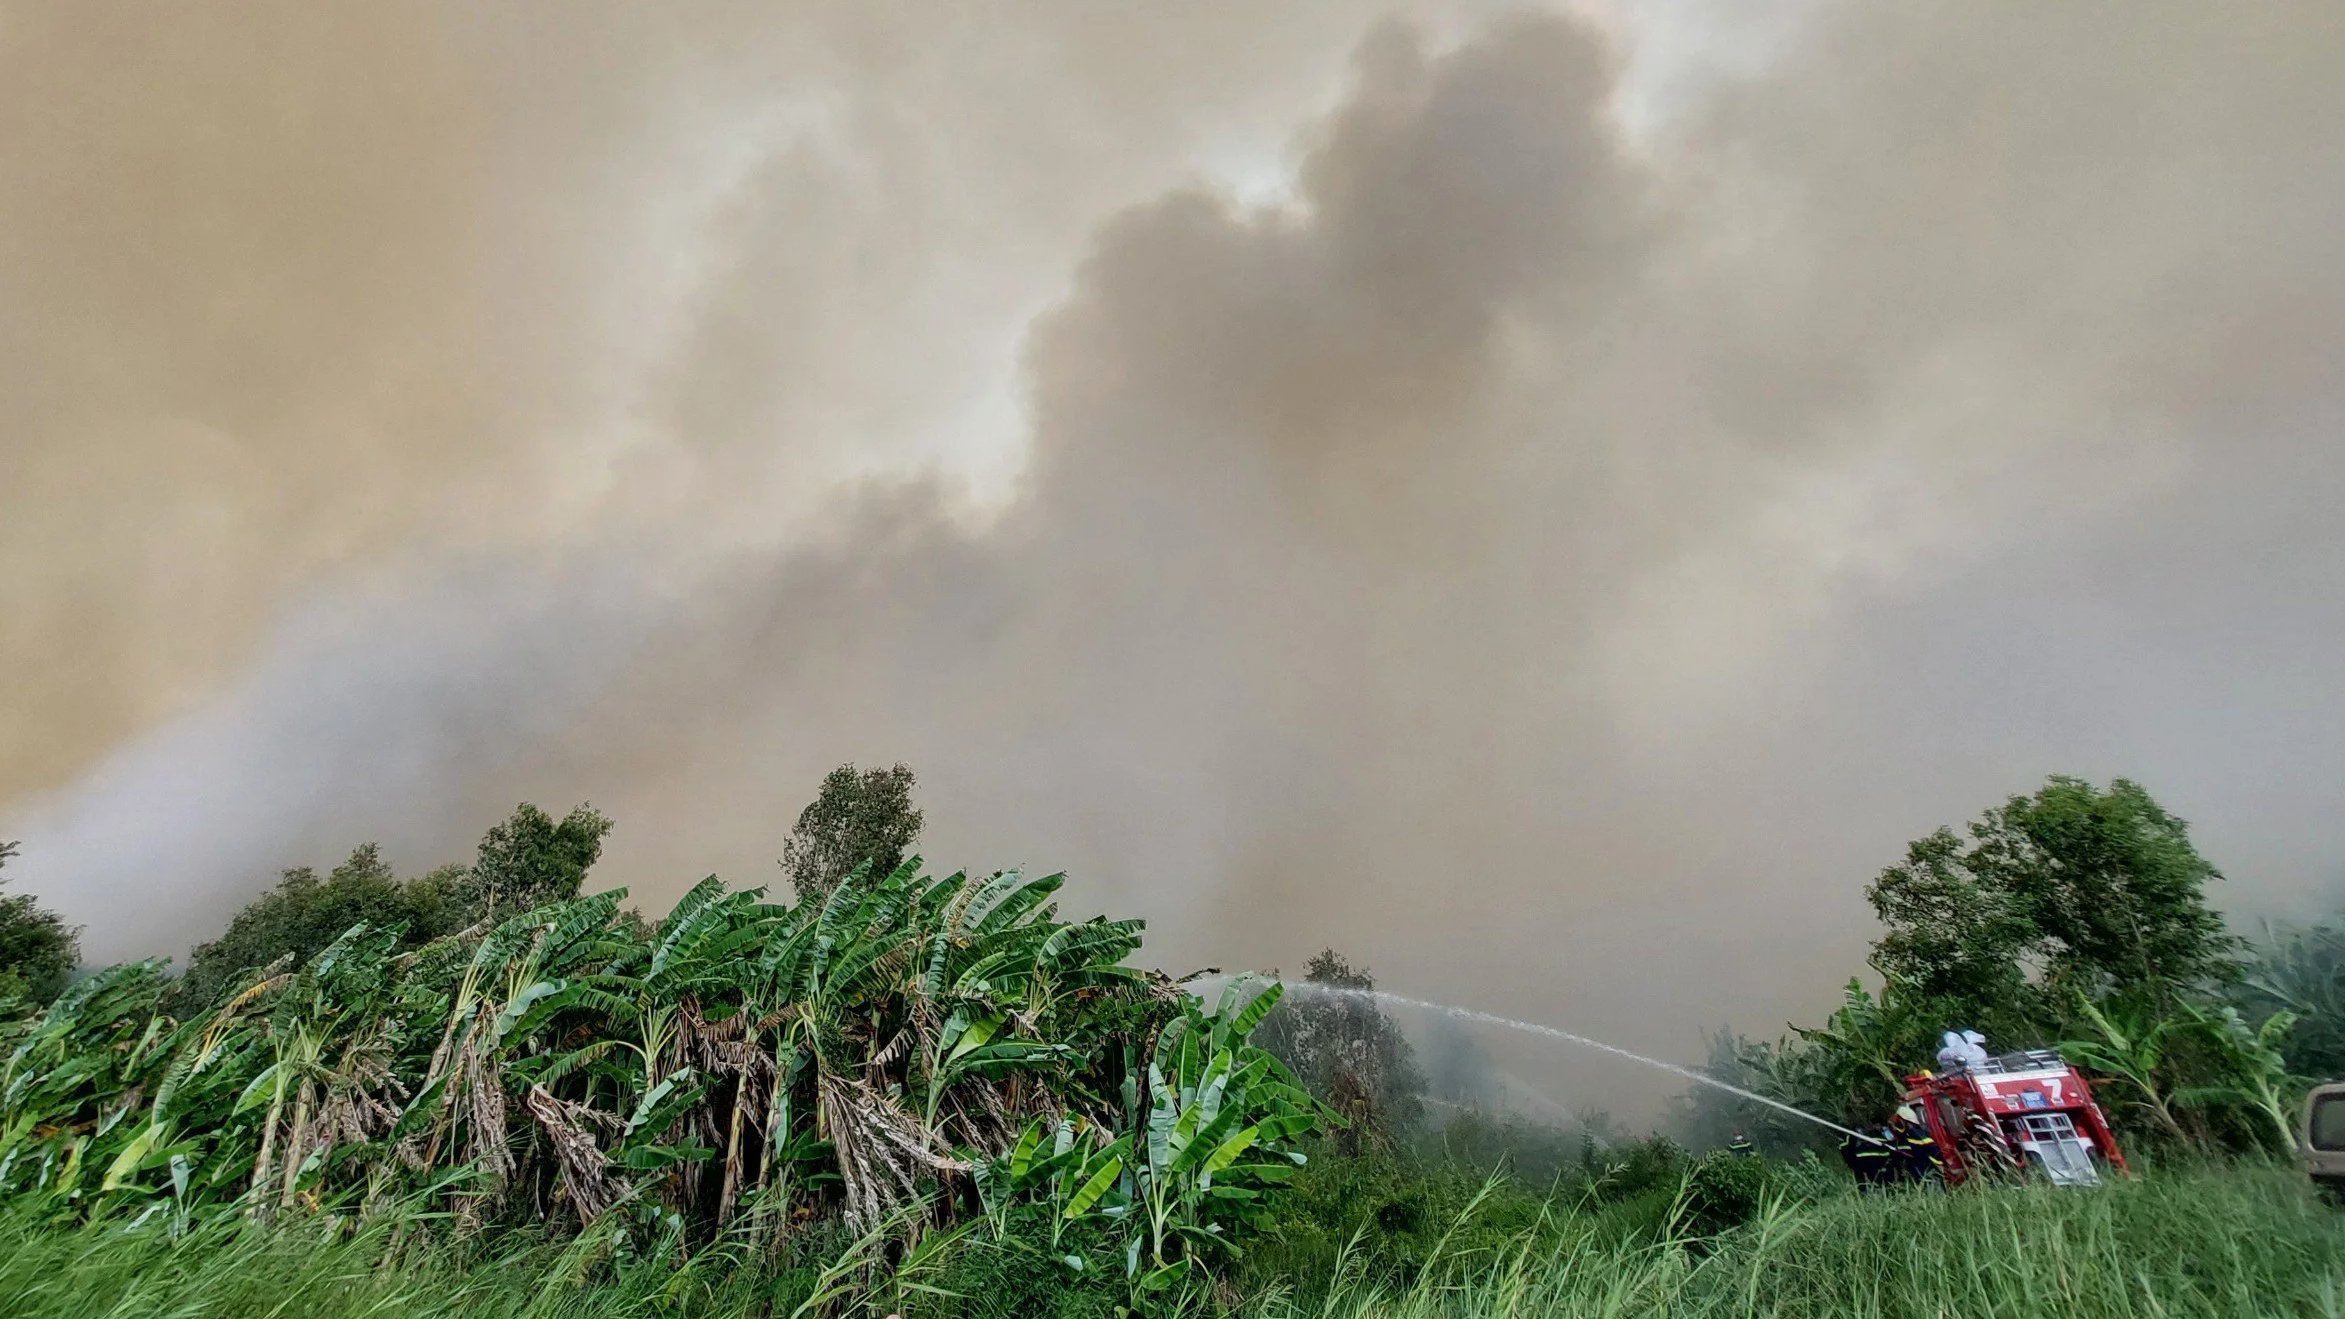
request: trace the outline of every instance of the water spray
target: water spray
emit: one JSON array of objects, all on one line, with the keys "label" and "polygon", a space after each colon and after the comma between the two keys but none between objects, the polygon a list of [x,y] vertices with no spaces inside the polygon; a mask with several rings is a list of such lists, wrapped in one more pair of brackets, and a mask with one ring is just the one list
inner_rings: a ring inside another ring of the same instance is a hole
[{"label": "water spray", "polygon": [[[1454,1019],[1516,1030],[1576,1044],[1665,1071],[1695,1083],[1721,1090],[1788,1115],[1872,1144],[1880,1144],[1877,1138],[1703,1073],[1562,1029],[1472,1009],[1442,1004],[1381,990],[1353,988],[1309,982],[1276,982],[1307,993],[1349,996],[1447,1016]],[[1230,979],[1225,976],[1207,976],[1211,979]]]}]

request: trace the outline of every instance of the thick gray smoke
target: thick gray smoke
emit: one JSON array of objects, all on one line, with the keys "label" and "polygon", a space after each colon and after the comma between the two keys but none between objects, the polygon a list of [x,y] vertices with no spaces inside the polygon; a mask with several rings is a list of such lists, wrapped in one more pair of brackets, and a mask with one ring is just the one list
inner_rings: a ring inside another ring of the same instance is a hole
[{"label": "thick gray smoke", "polygon": [[2344,645],[2345,351],[2345,17],[2332,5],[1949,5],[1822,7],[1711,52],[1694,24],[1438,11],[1390,22],[1343,5],[1137,7],[950,30],[933,7],[363,17],[245,9],[191,38],[48,6],[0,22],[0,283],[7,460],[0,835],[23,834],[25,882],[89,925],[101,954],[177,950],[272,872],[380,836],[412,870],[451,856],[515,799],[592,800],[621,821],[602,874],[656,903],[709,870],[759,883],[821,770],[847,759],[915,764],[939,860],[1071,869],[1079,903],[1149,915],[1167,963],[1292,964],[1325,942],[1355,952],[1392,987],[1686,1052],[1697,1027],[1810,1012],[1863,953],[1862,883],[1908,839],[2057,771],[2138,777],[2197,825],[2242,910],[2292,910],[2332,894],[2345,865]]}]

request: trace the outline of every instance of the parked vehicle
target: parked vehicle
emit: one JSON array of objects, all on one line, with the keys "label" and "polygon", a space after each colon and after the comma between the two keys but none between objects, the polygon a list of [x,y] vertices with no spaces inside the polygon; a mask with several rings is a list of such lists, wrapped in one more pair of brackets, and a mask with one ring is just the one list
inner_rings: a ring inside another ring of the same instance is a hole
[{"label": "parked vehicle", "polygon": [[2345,1081],[2315,1087],[2307,1100],[2301,1132],[2300,1152],[2306,1172],[2331,1198],[2345,1201]]}]

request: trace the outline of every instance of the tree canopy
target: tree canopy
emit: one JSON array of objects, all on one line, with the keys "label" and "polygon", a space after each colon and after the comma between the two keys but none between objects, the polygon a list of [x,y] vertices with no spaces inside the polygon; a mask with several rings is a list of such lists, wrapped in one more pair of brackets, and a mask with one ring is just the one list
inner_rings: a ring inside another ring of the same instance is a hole
[{"label": "tree canopy", "polygon": [[1421,1119],[1425,1080],[1407,1036],[1376,1000],[1356,991],[1374,991],[1375,976],[1330,947],[1308,960],[1305,977],[1269,1016],[1257,1034],[1262,1047],[1285,1062],[1314,1094],[1324,1099],[1349,1122],[1338,1139],[1355,1148],[1362,1137],[1387,1139],[1404,1133]]},{"label": "tree canopy", "polygon": [[827,893],[856,868],[867,864],[873,873],[891,872],[916,845],[923,822],[922,813],[911,804],[916,777],[908,765],[860,771],[851,762],[827,773],[813,802],[803,809],[785,845],[781,864],[801,901],[816,899]]},{"label": "tree canopy", "polygon": [[406,943],[422,943],[447,931],[459,919],[459,905],[453,892],[459,872],[452,867],[403,884],[374,843],[361,845],[322,879],[311,866],[283,870],[277,885],[237,912],[221,936],[193,948],[176,1000],[189,1006],[210,1003],[226,985],[252,970],[286,958],[304,962],[362,921],[373,928],[399,931]]},{"label": "tree canopy", "polygon": [[[1713,1052],[1711,1075],[1851,1124],[1881,1121],[1910,1073],[1932,1066],[1941,1031],[1976,1026],[1997,1049],[2054,1047],[2098,1078],[2109,1115],[2134,1138],[2210,1147],[2286,1146],[2299,1081],[2340,1057],[2333,1020],[2345,944],[2325,927],[2275,932],[2251,955],[2207,902],[2206,886],[2222,876],[2194,847],[2185,822],[2163,809],[2141,785],[2119,778],[2105,787],[2057,775],[2031,795],[2014,795],[1958,832],[1944,827],[1916,841],[1866,891],[1884,927],[1871,959],[1885,981],[1877,995],[1853,979],[1828,1020],[1769,1045],[1729,1038]],[[1693,1108],[1731,1106],[1704,1096]]]},{"label": "tree canopy", "polygon": [[184,1004],[209,1003],[231,980],[284,958],[305,962],[357,924],[394,932],[400,947],[415,947],[468,926],[577,896],[612,822],[583,804],[558,822],[534,804],[524,803],[483,837],[472,866],[445,866],[410,880],[399,880],[375,843],[363,844],[322,879],[309,866],[283,871],[277,885],[238,912],[220,937],[195,947],[175,1001]]},{"label": "tree canopy", "polygon": [[[30,895],[0,895],[0,999],[16,993],[42,1003],[57,996],[78,964],[78,929],[65,924],[58,915],[40,906]],[[0,841],[0,868],[18,853],[18,843]]]},{"label": "tree canopy", "polygon": [[521,803],[507,819],[489,830],[481,841],[474,864],[455,887],[459,901],[469,910],[483,917],[525,910],[577,896],[587,873],[598,858],[613,822],[586,804],[576,807],[558,822],[534,804]]},{"label": "tree canopy", "polygon": [[1904,862],[1883,872],[1867,893],[1886,930],[1874,947],[1874,967],[1921,996],[1970,1011],[1983,1020],[2041,1017],[2046,996],[2062,1004],[2079,994],[2167,1004],[2179,992],[2235,980],[2237,945],[2205,898],[2205,886],[2222,876],[2192,845],[2185,822],[2166,811],[2138,784],[2119,778],[2104,790],[2080,779],[2056,775],[2032,796],[2014,796],[1969,825],[1967,841],[1945,828],[1911,844]]}]

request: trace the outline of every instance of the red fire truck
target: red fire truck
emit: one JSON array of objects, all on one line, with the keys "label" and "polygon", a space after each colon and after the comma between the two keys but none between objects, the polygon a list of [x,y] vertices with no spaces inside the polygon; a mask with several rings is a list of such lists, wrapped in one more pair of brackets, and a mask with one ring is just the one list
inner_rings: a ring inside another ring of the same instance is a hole
[{"label": "red fire truck", "polygon": [[2052,1050],[2033,1050],[1993,1057],[1945,1075],[1923,1072],[1907,1078],[1905,1102],[1918,1110],[1938,1148],[1947,1183],[1954,1186],[1975,1177],[2038,1175],[2062,1187],[2096,1185],[2103,1166],[2125,1171],[2123,1155],[2083,1076]]}]

